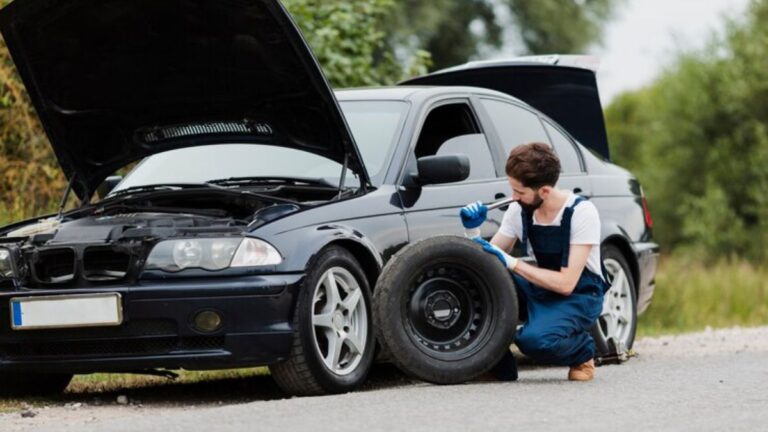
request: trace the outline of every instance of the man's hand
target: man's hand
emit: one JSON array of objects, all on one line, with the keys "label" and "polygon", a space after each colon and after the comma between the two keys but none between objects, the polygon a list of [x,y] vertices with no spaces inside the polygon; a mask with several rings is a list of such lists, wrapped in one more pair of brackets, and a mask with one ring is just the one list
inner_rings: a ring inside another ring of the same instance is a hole
[{"label": "man's hand", "polygon": [[479,227],[486,220],[488,208],[481,201],[477,201],[464,207],[460,211],[460,217],[464,228],[471,229]]},{"label": "man's hand", "polygon": [[479,237],[473,238],[473,242],[474,241],[482,246],[484,251],[485,251],[496,256],[509,271],[513,271],[517,265],[518,259],[511,256],[499,248],[485,240]]}]

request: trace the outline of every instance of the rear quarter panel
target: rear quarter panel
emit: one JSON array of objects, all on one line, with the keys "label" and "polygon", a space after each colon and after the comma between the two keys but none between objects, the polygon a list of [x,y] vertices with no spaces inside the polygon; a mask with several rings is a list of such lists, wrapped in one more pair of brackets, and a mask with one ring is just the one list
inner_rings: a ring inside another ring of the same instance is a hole
[{"label": "rear quarter panel", "polygon": [[610,243],[622,249],[630,265],[636,285],[638,313],[643,313],[649,305],[655,288],[655,277],[658,259],[659,247],[653,240],[652,231],[646,224],[642,202],[642,190],[640,184],[630,172],[616,165],[595,158],[592,154],[586,152],[585,156],[592,186],[591,200],[598,209],[601,221],[601,233],[603,244]]}]

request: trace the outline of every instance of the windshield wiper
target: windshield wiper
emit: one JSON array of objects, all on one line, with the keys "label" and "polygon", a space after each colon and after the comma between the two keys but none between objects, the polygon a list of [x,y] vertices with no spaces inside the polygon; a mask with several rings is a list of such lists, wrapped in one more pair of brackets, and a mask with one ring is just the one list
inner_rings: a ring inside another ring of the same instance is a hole
[{"label": "windshield wiper", "polygon": [[336,187],[335,185],[323,179],[296,178],[288,177],[232,177],[228,178],[218,179],[207,181],[208,184],[224,186],[262,185],[273,185],[277,186],[281,185],[304,186],[311,186]]}]

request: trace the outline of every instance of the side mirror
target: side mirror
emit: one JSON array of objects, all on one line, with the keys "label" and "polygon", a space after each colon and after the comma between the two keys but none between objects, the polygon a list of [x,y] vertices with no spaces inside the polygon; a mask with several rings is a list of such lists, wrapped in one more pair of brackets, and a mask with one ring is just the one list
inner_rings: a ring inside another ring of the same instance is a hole
[{"label": "side mirror", "polygon": [[409,182],[413,185],[424,185],[449,183],[462,181],[468,178],[470,173],[470,165],[469,158],[463,154],[448,154],[450,155],[430,156],[421,157],[417,161],[417,167],[418,173],[413,173],[409,175]]},{"label": "side mirror", "polygon": [[100,198],[104,198],[123,180],[123,176],[110,176],[105,179],[98,187],[96,191]]}]

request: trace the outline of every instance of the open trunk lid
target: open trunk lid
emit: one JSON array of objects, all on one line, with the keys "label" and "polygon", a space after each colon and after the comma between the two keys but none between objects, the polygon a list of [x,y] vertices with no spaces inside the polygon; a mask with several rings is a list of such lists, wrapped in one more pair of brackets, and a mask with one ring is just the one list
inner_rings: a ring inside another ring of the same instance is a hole
[{"label": "open trunk lid", "polygon": [[439,71],[405,81],[400,85],[471,86],[486,88],[502,92],[522,100],[550,117],[562,126],[582,144],[609,160],[609,150],[604,118],[595,75],[597,63],[593,57],[583,56],[552,56],[523,57],[510,60],[475,62]]}]

